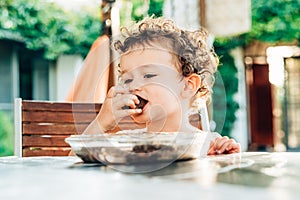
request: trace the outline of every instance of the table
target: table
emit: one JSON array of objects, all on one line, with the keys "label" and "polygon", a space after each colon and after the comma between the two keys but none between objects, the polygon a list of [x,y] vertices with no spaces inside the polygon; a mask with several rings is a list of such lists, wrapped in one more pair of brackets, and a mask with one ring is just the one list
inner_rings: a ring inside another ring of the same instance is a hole
[{"label": "table", "polygon": [[208,157],[201,160],[195,160],[176,162],[160,170],[147,173],[136,174],[132,173],[124,173],[116,170],[110,167],[97,164],[84,164],[78,157],[31,157],[27,158],[5,157],[0,157],[0,199],[4,200],[25,199],[38,200],[62,199],[66,200],[70,199],[74,200],[81,199],[120,199],[124,200],[141,199],[203,199],[207,200],[218,199],[249,199],[253,200],[264,199],[277,199],[279,200],[300,199],[300,152],[294,152],[274,153],[244,152],[246,153]]}]

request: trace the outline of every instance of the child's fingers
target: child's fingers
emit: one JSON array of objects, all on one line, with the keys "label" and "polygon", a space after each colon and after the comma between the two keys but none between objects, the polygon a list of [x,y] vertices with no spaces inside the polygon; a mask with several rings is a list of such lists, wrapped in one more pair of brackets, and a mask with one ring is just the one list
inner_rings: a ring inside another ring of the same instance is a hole
[{"label": "child's fingers", "polygon": [[134,95],[128,94],[124,95],[121,96],[123,97],[118,98],[119,103],[121,104],[121,108],[124,109],[133,109],[135,108],[137,103],[135,102],[139,102],[138,98]]},{"label": "child's fingers", "polygon": [[133,109],[135,108],[139,101],[137,97],[137,96],[130,94],[118,94],[118,95],[112,98],[111,104],[112,110],[120,110],[129,109]]},{"label": "child's fingers", "polygon": [[228,153],[237,153],[241,152],[241,148],[240,144],[235,142],[236,143],[231,144],[231,146],[232,146],[230,150],[228,150]]},{"label": "child's fingers", "polygon": [[223,153],[225,151],[223,150],[222,149],[223,145],[225,144],[227,140],[228,140],[230,139],[226,136],[218,138],[215,140],[215,150],[217,154]]},{"label": "child's fingers", "polygon": [[231,139],[229,139],[229,140],[225,142],[220,151],[222,152],[229,153],[236,153],[240,152],[240,144],[236,143],[235,140]]},{"label": "child's fingers", "polygon": [[234,143],[236,142],[232,139],[228,139],[228,140],[224,142],[224,144],[220,147],[220,151],[223,152],[231,150],[233,147],[233,143]]},{"label": "child's fingers", "polygon": [[135,105],[140,103],[138,97],[135,95],[128,93],[128,90],[120,86],[115,86],[111,87],[106,97],[112,100],[111,104],[112,108],[112,110],[119,109],[133,109],[137,106]]},{"label": "child's fingers", "polygon": [[136,95],[131,95],[131,100],[133,100],[135,104],[136,105],[140,103],[140,101]]},{"label": "child's fingers", "polygon": [[125,110],[121,110],[117,112],[117,114],[118,118],[122,118],[128,116],[136,114],[138,114],[142,113],[142,109],[127,109]]},{"label": "child's fingers", "polygon": [[124,94],[129,92],[123,87],[119,86],[114,86],[110,88],[107,95],[108,98],[112,98],[118,95],[119,94]]},{"label": "child's fingers", "polygon": [[219,141],[216,147],[216,153],[219,154],[224,153],[224,152],[228,153],[234,149],[238,149],[233,151],[240,151],[240,145],[237,143],[236,143],[234,139],[228,139],[228,137],[223,137],[222,140]]},{"label": "child's fingers", "polygon": [[208,153],[209,155],[214,154],[231,153],[239,153],[241,148],[239,143],[236,143],[234,139],[230,139],[226,136],[223,137],[221,137],[217,138],[214,142],[212,142]]},{"label": "child's fingers", "polygon": [[210,144],[210,146],[207,154],[210,155],[214,155],[216,153],[215,150],[215,143],[213,140]]},{"label": "child's fingers", "polygon": [[107,98],[111,98],[115,96],[116,96],[118,88],[117,90],[117,86],[114,86],[110,88],[107,94]]}]

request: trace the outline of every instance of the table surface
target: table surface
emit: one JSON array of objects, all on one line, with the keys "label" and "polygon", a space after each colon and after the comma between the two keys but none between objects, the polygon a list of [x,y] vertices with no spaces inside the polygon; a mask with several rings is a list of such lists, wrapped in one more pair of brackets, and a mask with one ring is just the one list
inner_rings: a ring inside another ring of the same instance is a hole
[{"label": "table surface", "polygon": [[135,173],[134,166],[105,166],[97,164],[86,164],[76,157],[32,157],[28,158],[6,157],[0,157],[0,200],[29,199],[33,200],[38,199],[48,200],[53,199],[121,199],[125,200],[140,199],[225,199],[249,199],[253,200],[262,199],[276,199],[281,200],[300,199],[300,152],[270,153],[248,152],[239,154],[225,155],[208,157],[200,160],[195,160],[175,162],[161,169],[146,173]]}]

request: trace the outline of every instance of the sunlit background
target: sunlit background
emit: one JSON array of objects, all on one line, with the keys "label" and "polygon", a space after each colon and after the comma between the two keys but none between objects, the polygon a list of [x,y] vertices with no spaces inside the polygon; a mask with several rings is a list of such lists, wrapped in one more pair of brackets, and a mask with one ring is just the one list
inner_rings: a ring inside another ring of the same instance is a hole
[{"label": "sunlit background", "polygon": [[211,42],[216,52],[220,57],[220,65],[217,72],[212,103],[209,107],[211,129],[234,138],[241,143],[244,151],[300,151],[300,55],[299,42],[300,2],[296,0],[184,0],[119,0],[113,1],[95,0],[3,0],[0,3],[0,146],[0,156],[13,154],[14,145],[13,114],[13,102],[16,97],[31,100],[64,101],[68,92],[92,45],[100,36],[106,34],[110,36],[118,33],[120,26],[127,25],[133,21],[137,21],[148,15],[163,16],[174,19],[182,28],[193,30],[203,26],[208,29],[211,34]]}]

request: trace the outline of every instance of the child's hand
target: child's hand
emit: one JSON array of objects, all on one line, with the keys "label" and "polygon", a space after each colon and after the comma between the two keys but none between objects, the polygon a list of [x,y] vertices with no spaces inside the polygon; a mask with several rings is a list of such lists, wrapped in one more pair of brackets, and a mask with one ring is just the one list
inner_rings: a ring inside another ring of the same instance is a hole
[{"label": "child's hand", "polygon": [[208,153],[208,155],[228,154],[235,153],[239,153],[241,150],[240,144],[235,141],[234,139],[230,139],[226,136],[222,137],[219,137],[214,141],[211,142],[210,147]]},{"label": "child's hand", "polygon": [[117,86],[115,86],[110,89],[104,102],[102,105],[100,112],[97,117],[97,121],[101,126],[104,132],[113,129],[118,123],[122,118],[135,114],[140,114],[142,111],[142,109],[137,109],[135,105],[139,103],[137,96],[128,93],[124,88]]}]

